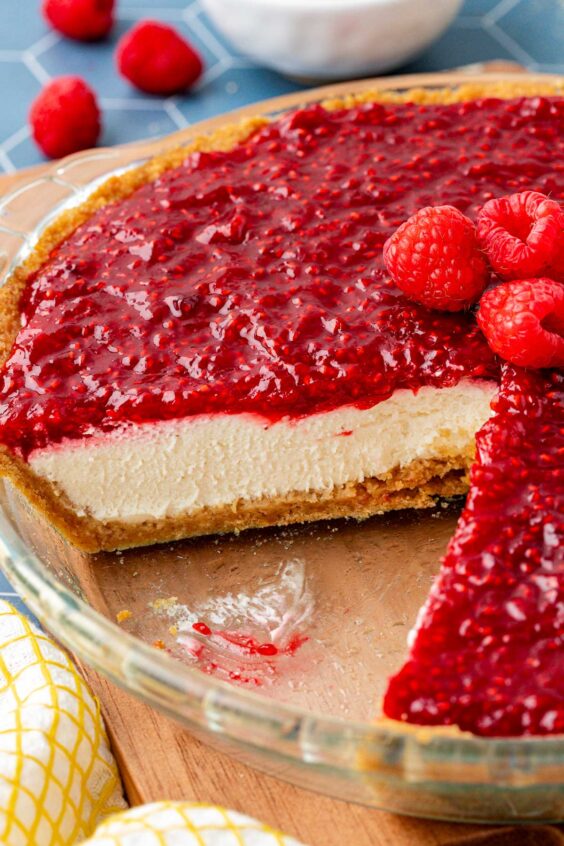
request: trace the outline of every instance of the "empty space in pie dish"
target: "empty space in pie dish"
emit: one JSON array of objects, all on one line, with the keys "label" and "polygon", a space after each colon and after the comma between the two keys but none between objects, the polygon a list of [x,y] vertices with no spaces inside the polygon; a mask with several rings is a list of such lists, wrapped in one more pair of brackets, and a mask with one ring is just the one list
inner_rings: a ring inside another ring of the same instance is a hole
[{"label": "empty space in pie dish", "polygon": [[377,517],[363,523],[339,521],[250,532],[235,536],[196,539],[149,549],[97,554],[93,568],[111,616],[125,609],[132,612],[121,625],[137,637],[166,649],[174,658],[215,677],[279,701],[329,715],[369,720],[377,715],[387,680],[405,657],[408,632],[429,589],[440,557],[455,526],[457,508],[438,508],[432,512],[409,512]]},{"label": "empty space in pie dish", "polygon": [[343,520],[192,539],[152,547],[92,555],[81,553],[65,542],[12,490],[5,501],[27,546],[35,551],[47,570],[76,590],[76,573],[89,601],[111,621],[121,621],[113,636],[118,639],[126,632],[203,674],[258,695],[311,712],[351,720],[373,720],[379,715],[380,703],[389,675],[400,667],[406,655],[408,633],[436,575],[439,560],[455,527],[459,511],[458,503],[439,505],[436,509],[395,512],[361,522]]}]

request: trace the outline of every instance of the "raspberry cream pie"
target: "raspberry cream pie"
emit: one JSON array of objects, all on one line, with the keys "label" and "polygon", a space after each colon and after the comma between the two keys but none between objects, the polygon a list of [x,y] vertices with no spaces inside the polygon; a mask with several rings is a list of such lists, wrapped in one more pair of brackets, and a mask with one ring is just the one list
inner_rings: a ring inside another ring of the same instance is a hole
[{"label": "raspberry cream pie", "polygon": [[475,448],[474,435],[490,416],[500,368],[471,315],[437,313],[407,299],[385,273],[381,248],[392,231],[419,207],[439,200],[471,213],[493,197],[529,187],[557,197],[562,185],[554,148],[562,136],[564,102],[550,86],[532,92],[522,83],[483,90],[474,88],[366,95],[297,110],[271,122],[258,119],[221,131],[108,182],[80,208],[61,215],[2,290],[0,430],[3,470],[70,541],[87,551],[125,547],[200,534],[342,516],[364,517],[393,508],[430,506],[436,496],[464,493]]},{"label": "raspberry cream pie", "polygon": [[[413,633],[408,661],[390,682],[382,707],[387,718],[429,725],[454,725],[481,735],[555,734],[564,732],[562,649],[564,383],[562,373],[546,364],[562,361],[560,270],[546,234],[552,226],[561,238],[562,170],[564,100],[553,87],[531,90],[522,84],[354,97],[289,113],[275,121],[255,120],[215,134],[106,183],[83,207],[62,215],[0,292],[2,377],[0,416],[1,469],[72,543],[90,552],[201,534],[431,505],[436,496],[465,492],[471,464],[471,490],[461,520]],[[494,349],[519,364],[546,368],[535,372],[497,359],[470,311],[438,312],[463,296],[473,303],[487,282],[488,267],[473,240],[471,220],[480,208],[485,253],[505,256],[511,241],[513,261],[534,260],[537,276],[492,288],[482,299],[477,318]],[[448,273],[448,288],[429,287],[423,262],[432,258],[432,236],[419,260],[405,245],[421,226],[440,235],[442,268],[456,268],[457,249],[474,258],[458,276]],[[535,237],[522,248],[526,228],[498,220],[507,193],[510,212],[535,218]]]}]

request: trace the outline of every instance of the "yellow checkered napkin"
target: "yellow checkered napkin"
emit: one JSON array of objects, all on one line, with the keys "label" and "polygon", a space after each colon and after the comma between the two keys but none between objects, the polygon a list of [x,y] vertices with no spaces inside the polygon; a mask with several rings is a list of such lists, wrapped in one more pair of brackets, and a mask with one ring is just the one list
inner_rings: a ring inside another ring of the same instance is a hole
[{"label": "yellow checkered napkin", "polygon": [[81,846],[301,846],[297,841],[247,816],[215,806],[195,804],[187,802],[159,802],[135,808],[109,818],[99,826],[92,837]]},{"label": "yellow checkered napkin", "polygon": [[66,654],[5,601],[0,600],[0,846],[125,846],[301,846],[298,842],[244,815],[217,807],[183,802],[161,802],[136,808],[108,817],[85,842],[102,818],[126,807],[115,762],[110,751],[98,704]]},{"label": "yellow checkered napkin", "polygon": [[5,846],[71,846],[90,835],[102,817],[125,807],[117,768],[111,753],[97,702],[65,653],[6,602],[0,599],[0,845]]}]

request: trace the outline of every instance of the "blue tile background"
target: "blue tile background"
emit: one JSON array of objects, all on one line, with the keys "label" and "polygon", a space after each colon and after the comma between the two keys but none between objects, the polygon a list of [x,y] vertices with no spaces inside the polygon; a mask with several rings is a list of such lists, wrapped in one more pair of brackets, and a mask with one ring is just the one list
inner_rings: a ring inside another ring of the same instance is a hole
[{"label": "blue tile background", "polygon": [[[84,76],[98,92],[104,112],[104,133],[100,143],[111,145],[163,134],[206,118],[258,100],[300,89],[298,84],[273,72],[257,67],[230,47],[215,30],[196,0],[118,0],[118,21],[110,38],[105,42],[87,45],[67,40],[50,31],[39,14],[40,0],[0,0],[0,90],[2,94],[2,115],[0,119],[0,171],[10,171],[40,162],[42,158],[29,136],[25,120],[29,103],[45,82],[58,75],[72,73]],[[418,59],[398,71],[433,71],[463,64],[500,58],[519,61],[534,70],[564,72],[564,0],[466,0],[460,14],[446,33]],[[148,16],[167,21],[178,27],[200,50],[206,62],[206,71],[193,93],[164,99],[149,97],[133,90],[115,71],[113,55],[117,40],[135,21]]]},{"label": "blue tile background", "polygon": [[[104,113],[104,132],[101,142],[110,145],[163,134],[217,114],[269,97],[300,89],[299,85],[273,72],[257,67],[230,47],[214,29],[196,0],[118,0],[118,23],[110,39],[99,44],[83,45],[67,40],[48,30],[39,13],[40,0],[0,0],[0,91],[3,97],[0,121],[0,170],[8,172],[40,162],[42,158],[30,138],[26,120],[29,104],[45,83],[55,76],[69,73],[83,75],[98,92]],[[463,64],[495,59],[515,60],[537,71],[564,72],[564,0],[466,0],[460,14],[446,33],[418,59],[396,72],[436,71]],[[131,89],[114,70],[113,54],[118,37],[138,19],[150,16],[172,23],[190,39],[201,52],[206,62],[206,71],[195,90],[185,96],[162,99],[149,97]],[[0,574],[0,596],[14,600],[23,607],[6,580]]]}]

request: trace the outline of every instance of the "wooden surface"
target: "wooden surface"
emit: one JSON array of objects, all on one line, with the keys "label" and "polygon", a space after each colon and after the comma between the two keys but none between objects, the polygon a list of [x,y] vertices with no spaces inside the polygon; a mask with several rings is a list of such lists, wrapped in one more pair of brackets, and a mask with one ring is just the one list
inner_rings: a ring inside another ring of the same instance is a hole
[{"label": "wooden surface", "polygon": [[[500,836],[502,829],[425,821],[399,816],[338,801],[303,790],[264,775],[201,743],[171,721],[126,694],[83,665],[83,671],[102,703],[114,750],[124,779],[129,800],[134,804],[161,799],[185,799],[222,804],[252,815],[295,836],[310,846],[445,846],[474,842],[489,846],[497,846],[497,841],[482,840],[486,834]],[[560,837],[556,829],[543,826],[528,826],[524,828],[503,827],[508,836],[507,846],[548,846],[561,841],[546,839],[553,835]]]},{"label": "wooden surface", "polygon": [[[259,773],[201,743],[174,723],[117,688],[88,667],[82,666],[83,671],[101,702],[116,756],[119,762],[130,802],[137,803],[162,799],[188,799],[222,804],[253,815],[288,832],[311,846],[431,846],[468,843],[515,846],[546,846],[564,842],[558,829],[540,826],[515,829],[498,829],[421,821],[340,802],[308,792]],[[42,167],[0,178],[0,195],[42,171]]]}]

